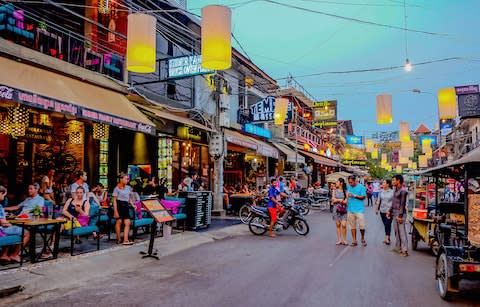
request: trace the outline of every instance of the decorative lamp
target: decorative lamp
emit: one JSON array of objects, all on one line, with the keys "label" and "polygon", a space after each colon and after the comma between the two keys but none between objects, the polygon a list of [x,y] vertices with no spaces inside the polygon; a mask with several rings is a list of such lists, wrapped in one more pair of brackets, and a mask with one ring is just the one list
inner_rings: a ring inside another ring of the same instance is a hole
[{"label": "decorative lamp", "polygon": [[139,73],[151,73],[155,72],[156,68],[156,17],[142,13],[134,13],[128,15],[127,44],[127,58],[126,62],[128,71]]},{"label": "decorative lamp", "polygon": [[16,106],[18,107],[13,107],[8,109],[8,121],[10,128],[10,133],[13,137],[24,136],[26,131],[26,127],[28,126],[29,122],[29,111],[26,107],[20,106]]},{"label": "decorative lamp", "polygon": [[232,50],[231,43],[231,9],[225,6],[215,5],[210,5],[202,8],[201,37],[201,45],[202,67],[206,69],[217,70],[225,70],[231,67]]},{"label": "decorative lamp", "polygon": [[424,153],[427,159],[431,159],[433,155],[433,153],[432,148],[430,148]]},{"label": "decorative lamp", "polygon": [[418,166],[421,168],[426,168],[428,165],[427,161],[427,157],[424,155],[420,155],[418,158]]},{"label": "decorative lamp", "polygon": [[399,164],[408,164],[409,162],[408,157],[400,156],[399,159]]},{"label": "decorative lamp", "polygon": [[429,139],[423,139],[422,142],[422,153],[424,153],[424,154],[429,151],[431,151],[431,140]]},{"label": "decorative lamp", "polygon": [[378,150],[373,150],[371,153],[371,158],[374,159],[378,159]]},{"label": "decorative lamp", "polygon": [[396,168],[396,173],[401,174],[403,170],[401,165],[397,165]]},{"label": "decorative lamp", "polygon": [[377,123],[383,125],[387,124],[391,124],[393,120],[392,115],[392,97],[393,96],[384,94],[385,95],[378,95],[376,98],[376,107]]},{"label": "decorative lamp", "polygon": [[452,119],[456,117],[457,113],[457,100],[455,88],[443,88],[438,91],[438,108],[439,116],[440,120],[447,119]]},{"label": "decorative lamp", "polygon": [[10,134],[10,127],[7,114],[5,113],[1,114],[0,115],[0,134],[4,134],[6,135]]},{"label": "decorative lamp", "polygon": [[274,125],[279,126],[283,125],[287,115],[288,107],[289,100],[285,98],[275,98],[275,105],[274,120]]},{"label": "decorative lamp", "polygon": [[410,168],[414,169],[417,169],[417,162],[412,162],[412,167]]},{"label": "decorative lamp", "polygon": [[83,123],[81,122],[76,120],[72,120],[67,123],[68,140],[69,144],[74,145],[84,144]]},{"label": "decorative lamp", "polygon": [[105,124],[101,123],[93,123],[93,137],[94,139],[103,140],[108,140],[109,136],[109,126]]},{"label": "decorative lamp", "polygon": [[409,158],[410,158],[414,156],[414,142],[412,141],[409,141],[405,142],[401,142],[401,149],[400,151],[402,156]]},{"label": "decorative lamp", "polygon": [[402,121],[400,122],[400,126],[399,137],[401,142],[406,142],[410,141],[410,131],[408,122]]},{"label": "decorative lamp", "polygon": [[366,146],[365,144],[366,150],[366,152],[373,152],[374,150],[374,141],[370,139],[367,139],[366,142]]},{"label": "decorative lamp", "polygon": [[382,153],[381,157],[381,161],[383,162],[387,162],[387,154],[386,153]]},{"label": "decorative lamp", "polygon": [[108,14],[110,13],[110,9],[109,0],[99,0],[98,3],[98,9],[99,13],[104,14]]}]

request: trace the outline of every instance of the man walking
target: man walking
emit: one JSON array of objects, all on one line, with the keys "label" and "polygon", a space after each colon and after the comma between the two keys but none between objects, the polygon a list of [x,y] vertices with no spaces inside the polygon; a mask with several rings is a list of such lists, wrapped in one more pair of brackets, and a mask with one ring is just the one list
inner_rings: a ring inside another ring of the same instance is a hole
[{"label": "man walking", "polygon": [[387,215],[392,217],[392,221],[396,238],[396,245],[393,251],[400,253],[400,256],[404,257],[408,256],[407,247],[407,236],[405,224],[406,212],[407,201],[408,193],[403,187],[404,179],[402,175],[396,174],[392,179],[392,183],[394,187],[394,192],[393,196],[392,205]]},{"label": "man walking", "polygon": [[347,187],[348,195],[347,220],[349,225],[351,229],[352,239],[351,246],[357,246],[356,232],[357,224],[358,224],[360,230],[361,236],[361,242],[363,246],[367,245],[365,238],[365,219],[364,215],[365,209],[364,204],[364,200],[366,197],[366,189],[363,185],[358,183],[355,176],[351,176],[348,178],[349,186]]}]

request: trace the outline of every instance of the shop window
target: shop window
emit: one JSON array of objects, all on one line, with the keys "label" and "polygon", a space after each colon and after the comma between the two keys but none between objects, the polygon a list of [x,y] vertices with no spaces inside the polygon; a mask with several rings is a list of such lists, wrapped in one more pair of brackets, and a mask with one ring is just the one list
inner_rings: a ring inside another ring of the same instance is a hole
[{"label": "shop window", "polygon": [[167,85],[167,97],[171,99],[175,99],[176,89],[176,88],[175,84],[169,83]]}]

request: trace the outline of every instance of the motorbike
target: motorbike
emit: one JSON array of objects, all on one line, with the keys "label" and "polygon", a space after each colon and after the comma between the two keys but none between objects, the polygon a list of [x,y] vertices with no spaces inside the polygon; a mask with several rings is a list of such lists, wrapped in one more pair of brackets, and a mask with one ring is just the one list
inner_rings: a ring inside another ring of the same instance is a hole
[{"label": "motorbike", "polygon": [[323,210],[330,210],[331,213],[333,209],[333,207],[330,202],[329,193],[329,191],[325,189],[320,188],[313,190],[315,191],[311,194],[307,195],[307,198],[312,208]]},{"label": "motorbike", "polygon": [[239,215],[240,221],[244,224],[248,224],[252,216],[253,216],[251,210],[252,207],[265,207],[266,209],[268,202],[268,198],[263,195],[257,195],[253,200],[253,201],[254,202],[245,204],[241,207],[239,211]]},{"label": "motorbike", "polygon": [[[309,226],[306,220],[300,212],[302,210],[301,206],[294,203],[284,203],[285,212],[282,217],[278,218],[275,229],[276,231],[287,230],[291,226],[293,227],[295,232],[300,235],[305,236],[309,233]],[[265,234],[269,228],[270,223],[271,219],[267,208],[255,206],[251,206],[251,212],[252,216],[248,224],[249,226],[249,230],[255,235],[260,236]]]}]

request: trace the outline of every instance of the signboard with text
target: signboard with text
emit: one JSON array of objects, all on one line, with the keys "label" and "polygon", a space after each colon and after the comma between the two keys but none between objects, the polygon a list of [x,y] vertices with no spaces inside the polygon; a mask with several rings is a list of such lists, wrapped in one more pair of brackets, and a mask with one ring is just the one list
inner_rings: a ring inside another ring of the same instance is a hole
[{"label": "signboard with text", "polygon": [[363,137],[361,136],[352,135],[348,135],[344,138],[346,139],[346,144],[355,145],[359,145],[363,144]]},{"label": "signboard with text", "polygon": [[[275,97],[269,96],[263,99],[250,106],[250,122],[266,122],[274,120],[275,106]],[[292,103],[289,101],[286,120],[288,123],[292,118]]]},{"label": "signboard with text", "polygon": [[464,86],[459,86],[455,87],[456,94],[458,95],[462,95],[479,93],[479,85],[468,85]]},{"label": "signboard with text", "polygon": [[420,141],[420,144],[423,144],[424,140],[429,140],[430,144],[430,145],[434,146],[437,145],[437,137],[434,135],[423,135],[419,137]]},{"label": "signboard with text", "polygon": [[208,74],[214,71],[202,68],[201,63],[202,63],[201,59],[201,55],[189,55],[191,56],[186,56],[170,58],[167,60],[168,74],[168,79],[175,79],[188,77],[196,75]]},{"label": "signboard with text", "polygon": [[269,139],[272,137],[272,134],[270,130],[260,127],[256,125],[247,123],[248,124],[244,124],[243,129],[244,132],[262,137]]},{"label": "signboard with text", "polygon": [[474,93],[470,94],[458,95],[458,112],[460,117],[462,118],[471,117],[475,117],[480,116],[480,94],[478,93]]},{"label": "signboard with text", "polygon": [[352,166],[366,166],[366,162],[365,160],[361,160],[347,159],[348,160],[343,160],[343,162],[341,162],[345,165]]},{"label": "signboard with text", "polygon": [[313,121],[312,126],[318,128],[335,128],[337,125],[337,100],[331,100],[329,101],[318,101],[313,103]]}]

